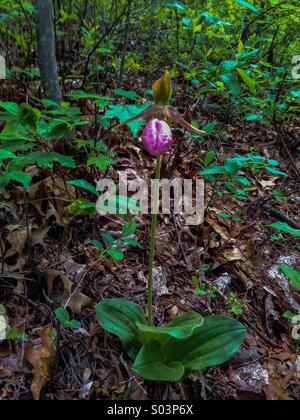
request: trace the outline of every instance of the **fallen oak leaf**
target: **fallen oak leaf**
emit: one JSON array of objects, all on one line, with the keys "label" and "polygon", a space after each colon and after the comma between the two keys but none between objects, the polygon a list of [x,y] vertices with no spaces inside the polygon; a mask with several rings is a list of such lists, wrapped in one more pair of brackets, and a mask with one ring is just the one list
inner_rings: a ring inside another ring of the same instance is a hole
[{"label": "fallen oak leaf", "polygon": [[222,239],[227,242],[231,239],[231,236],[226,228],[222,226],[214,219],[210,217],[207,217],[206,220],[208,224],[212,227],[217,234],[219,234]]},{"label": "fallen oak leaf", "polygon": [[77,293],[70,297],[72,298],[65,299],[65,305],[67,302],[67,305],[71,310],[74,314],[80,315],[82,312],[82,308],[91,305],[93,302],[93,300],[87,296],[81,293]]},{"label": "fallen oak leaf", "polygon": [[13,251],[14,251],[19,255],[21,255],[25,247],[26,242],[28,238],[28,233],[27,228],[20,226],[10,226],[12,227],[7,227],[10,231],[7,237],[8,242],[11,244]]},{"label": "fallen oak leaf", "polygon": [[245,261],[245,258],[241,251],[236,247],[233,248],[224,252],[223,255],[223,256],[227,262],[240,261]]},{"label": "fallen oak leaf", "polygon": [[41,339],[41,343],[39,347],[35,348],[29,345],[27,347],[25,353],[25,358],[33,367],[33,372],[34,376],[31,387],[31,390],[34,400],[39,400],[42,388],[43,388],[47,381],[49,373],[49,369],[54,360],[56,351],[55,338],[55,330],[52,329],[52,327],[47,327],[40,333]]},{"label": "fallen oak leaf", "polygon": [[67,306],[71,309],[73,313],[80,315],[83,307],[87,306],[93,303],[93,300],[87,296],[79,292],[78,287],[73,291],[75,285],[63,272],[56,270],[47,270],[46,274],[48,291],[48,296],[51,296],[53,290],[54,280],[60,279],[63,283],[65,291],[62,304]]},{"label": "fallen oak leaf", "polygon": [[31,374],[30,366],[26,363],[20,364],[21,362],[20,361],[21,357],[14,353],[9,353],[3,357],[2,357],[0,353],[0,378],[10,377],[15,373]]}]

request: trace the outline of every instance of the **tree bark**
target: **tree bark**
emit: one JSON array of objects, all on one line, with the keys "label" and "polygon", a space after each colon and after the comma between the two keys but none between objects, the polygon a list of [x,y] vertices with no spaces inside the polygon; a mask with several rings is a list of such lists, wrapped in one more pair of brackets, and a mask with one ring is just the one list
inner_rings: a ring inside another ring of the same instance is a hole
[{"label": "tree bark", "polygon": [[59,83],[55,47],[55,42],[54,25],[52,0],[36,0],[37,18],[37,45],[39,61],[39,65],[45,98],[54,101],[58,103],[62,102],[62,92]]}]

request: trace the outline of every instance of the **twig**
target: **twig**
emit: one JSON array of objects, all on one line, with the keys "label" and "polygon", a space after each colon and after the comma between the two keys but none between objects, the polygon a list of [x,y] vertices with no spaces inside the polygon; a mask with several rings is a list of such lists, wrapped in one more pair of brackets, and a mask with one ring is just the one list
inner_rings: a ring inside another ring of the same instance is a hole
[{"label": "twig", "polygon": [[126,11],[127,7],[126,4],[124,8],[124,9],[114,22],[111,25],[107,30],[106,32],[99,40],[94,46],[88,55],[85,66],[84,76],[83,78],[82,87],[83,89],[87,80],[88,72],[89,65],[92,57],[99,47],[104,40],[114,29],[122,18]]},{"label": "twig", "polygon": [[264,341],[271,346],[275,348],[279,348],[282,347],[270,339],[268,338],[262,333],[253,325],[243,316],[242,317],[241,315],[240,320],[250,328]]},{"label": "twig", "polygon": [[280,211],[273,207],[264,203],[263,205],[262,203],[262,209],[269,213],[272,216],[279,220],[279,221],[287,223],[288,225],[294,229],[300,230],[300,226],[293,221],[286,215]]},{"label": "twig", "polygon": [[190,265],[185,252],[181,241],[181,236],[178,227],[176,219],[174,212],[173,210],[172,213],[172,217],[176,232],[178,242],[182,256],[186,264],[187,268],[189,268],[189,264]]}]

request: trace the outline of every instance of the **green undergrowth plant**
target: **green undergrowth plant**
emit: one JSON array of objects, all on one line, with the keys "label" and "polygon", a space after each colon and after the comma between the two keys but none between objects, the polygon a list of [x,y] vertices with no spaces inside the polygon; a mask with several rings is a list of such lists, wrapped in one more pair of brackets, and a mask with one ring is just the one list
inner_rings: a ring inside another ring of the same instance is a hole
[{"label": "green undergrowth plant", "polygon": [[20,330],[16,328],[12,328],[10,329],[9,329],[6,335],[6,340],[13,341],[19,341],[22,343],[24,343],[28,341],[28,337],[26,333],[24,331],[20,331]]},{"label": "green undergrowth plant", "polygon": [[[96,305],[96,313],[98,322],[103,329],[119,337],[125,350],[133,362],[132,370],[145,379],[157,381],[179,381],[195,370],[200,370],[223,363],[238,351],[244,339],[245,327],[235,319],[221,316],[212,316],[204,319],[201,315],[195,312],[188,312],[175,318],[169,323],[158,327],[153,325],[153,299],[152,294],[156,231],[158,219],[157,212],[153,212],[151,219],[148,285],[148,320],[146,320],[142,307],[134,302],[122,299],[106,299]],[[179,114],[176,109],[167,105],[170,95],[170,79],[167,72],[163,77],[154,84],[153,89],[155,100],[155,105],[144,111],[143,118],[150,120],[147,124],[142,136],[145,149],[156,158],[156,166],[155,179],[160,180],[161,157],[172,145],[173,141],[172,132],[166,121],[172,120],[184,126],[193,132],[200,131],[189,125]],[[155,207],[159,208],[159,187],[155,187],[153,194]],[[99,250],[101,256],[105,251],[100,243]]]},{"label": "green undergrowth plant", "polygon": [[92,240],[91,243],[99,252],[98,262],[99,261],[108,256],[117,261],[122,261],[125,257],[124,251],[121,249],[128,247],[138,247],[138,241],[134,237],[137,227],[136,223],[134,219],[124,224],[121,235],[117,240],[108,232],[102,232],[101,237],[103,241],[106,245],[106,248],[99,240]]},{"label": "green undergrowth plant", "polygon": [[231,293],[229,298],[227,302],[227,304],[230,313],[238,317],[242,315],[246,307],[246,301],[243,299],[241,299],[239,298],[237,293]]},{"label": "green undergrowth plant", "polygon": [[56,309],[54,313],[55,313],[56,318],[64,328],[69,328],[74,330],[82,328],[81,327],[81,323],[78,321],[74,319],[71,319],[70,315],[67,309],[62,307],[60,307]]},{"label": "green undergrowth plant", "polygon": [[[286,265],[282,265],[280,268],[282,272],[289,280],[292,286],[294,291],[300,292],[300,272],[297,270]],[[294,325],[298,325],[300,322],[300,314],[290,311],[286,311],[283,315],[283,317],[287,319],[293,323]]]},{"label": "green undergrowth plant", "polygon": [[[216,177],[221,178],[224,182],[225,188],[238,199],[243,200],[248,200],[247,193],[256,189],[249,178],[249,174],[254,176],[262,172],[280,176],[286,176],[286,173],[278,169],[280,163],[273,159],[268,159],[262,156],[250,153],[245,156],[237,154],[232,158],[226,158],[223,165],[212,165],[204,169],[200,173],[200,175],[205,177],[210,180],[215,181]],[[203,166],[202,161],[199,166]]]},{"label": "green undergrowth plant", "polygon": [[195,370],[200,370],[223,363],[239,350],[244,338],[245,329],[243,325],[231,318],[220,316],[212,316],[204,319],[199,313],[189,312],[177,317],[168,324],[158,327],[153,327],[149,325],[140,306],[132,302],[121,299],[112,299],[100,302],[96,308],[98,322],[105,330],[119,337],[126,351],[133,361],[133,370],[145,379],[159,381],[177,381],[185,377]]},{"label": "green undergrowth plant", "polygon": [[288,224],[284,222],[276,222],[268,226],[281,232],[283,232],[289,234],[297,238],[300,238],[300,230],[293,228]]},{"label": "green undergrowth plant", "polygon": [[35,164],[38,168],[52,168],[57,163],[65,167],[75,169],[76,163],[73,157],[55,151],[54,144],[57,140],[69,135],[76,127],[89,123],[81,117],[79,109],[71,107],[69,104],[63,103],[54,109],[54,103],[50,101],[44,100],[40,102],[44,109],[40,110],[27,103],[18,104],[13,102],[0,102],[0,121],[4,122],[4,127],[0,133],[0,165],[1,169],[0,178],[0,188],[6,188],[11,181],[19,183],[25,188],[29,187],[32,181],[32,177],[27,168]]}]

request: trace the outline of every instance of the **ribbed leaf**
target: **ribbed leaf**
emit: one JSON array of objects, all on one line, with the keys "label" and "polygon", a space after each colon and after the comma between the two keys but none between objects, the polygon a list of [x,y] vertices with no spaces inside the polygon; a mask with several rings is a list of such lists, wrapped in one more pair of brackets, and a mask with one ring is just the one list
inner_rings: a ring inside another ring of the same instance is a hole
[{"label": "ribbed leaf", "polygon": [[131,358],[134,359],[139,351],[142,345],[139,338],[139,332],[136,326],[136,323],[143,324],[147,324],[142,310],[140,306],[132,302],[121,299],[112,299],[110,300],[104,300],[96,305],[96,311],[97,319],[101,327],[107,331],[119,337],[121,340],[125,349]]},{"label": "ribbed leaf", "polygon": [[162,350],[169,362],[174,361],[180,361],[184,366],[187,373],[196,370],[200,370],[223,363],[229,359],[232,355],[238,351],[244,339],[245,331],[245,327],[240,323],[234,319],[220,316],[213,316],[205,319],[203,326],[196,330],[192,336],[184,340],[178,340],[173,338],[169,340],[162,346]]},{"label": "ribbed leaf", "polygon": [[0,160],[9,159],[13,159],[17,157],[16,155],[7,150],[2,150],[1,148],[0,153]]},{"label": "ribbed leaf", "polygon": [[160,381],[167,381],[174,382],[179,381],[183,377],[184,373],[184,366],[179,362],[171,362],[170,364],[166,364],[164,360],[164,356],[161,351],[160,344],[155,341],[149,341],[144,345],[139,353],[136,358],[135,362],[132,369],[144,378],[149,380]]},{"label": "ribbed leaf", "polygon": [[159,327],[151,327],[147,325],[141,324],[136,324],[141,334],[142,338],[144,342],[154,340],[162,342],[171,337],[181,340],[185,339],[191,336],[196,329],[202,326],[204,321],[203,317],[199,314],[194,312],[189,312],[181,316],[177,317],[171,322],[165,326]]}]

